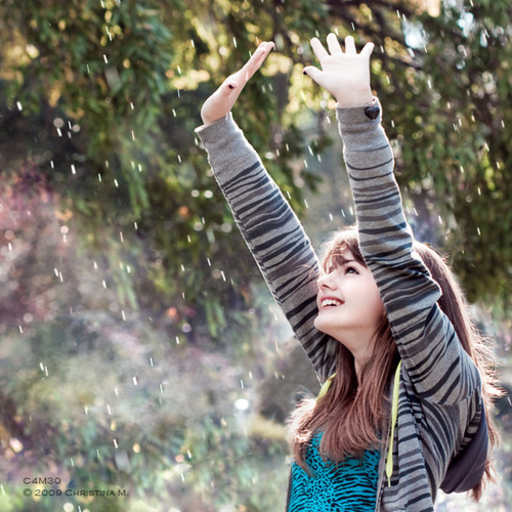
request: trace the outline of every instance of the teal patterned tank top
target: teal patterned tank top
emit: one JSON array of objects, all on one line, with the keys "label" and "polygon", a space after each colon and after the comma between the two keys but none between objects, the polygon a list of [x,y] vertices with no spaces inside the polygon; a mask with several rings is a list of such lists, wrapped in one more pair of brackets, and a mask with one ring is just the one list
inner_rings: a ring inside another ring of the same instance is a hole
[{"label": "teal patterned tank top", "polygon": [[296,463],[292,463],[291,486],[289,512],[374,512],[376,504],[380,454],[378,450],[366,450],[361,458],[349,458],[338,464],[323,460],[319,451],[322,433],[314,436],[306,455],[306,462],[312,473],[310,476]]}]

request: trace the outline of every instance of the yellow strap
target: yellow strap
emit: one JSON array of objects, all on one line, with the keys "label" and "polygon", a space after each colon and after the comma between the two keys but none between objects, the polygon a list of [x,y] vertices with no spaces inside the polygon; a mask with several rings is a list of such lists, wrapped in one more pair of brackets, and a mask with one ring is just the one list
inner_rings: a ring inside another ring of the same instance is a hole
[{"label": "yellow strap", "polygon": [[393,390],[392,404],[391,419],[392,419],[390,436],[388,445],[389,444],[387,460],[386,465],[386,474],[388,481],[388,486],[391,486],[391,478],[393,470],[393,445],[395,425],[396,423],[398,411],[399,387],[400,371],[402,360],[398,364],[395,374]]},{"label": "yellow strap", "polygon": [[333,380],[336,375],[336,373],[334,373],[324,382],[318,395],[316,400],[318,401],[319,400],[325,396]]}]

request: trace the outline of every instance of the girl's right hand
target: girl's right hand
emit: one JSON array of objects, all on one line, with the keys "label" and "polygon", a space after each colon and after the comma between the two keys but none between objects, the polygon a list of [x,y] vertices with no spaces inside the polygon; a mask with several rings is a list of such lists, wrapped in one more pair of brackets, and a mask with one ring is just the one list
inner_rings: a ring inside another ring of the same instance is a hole
[{"label": "girl's right hand", "polygon": [[210,124],[226,116],[231,110],[241,92],[249,80],[261,66],[270,52],[275,46],[273,42],[262,42],[246,64],[238,71],[227,78],[222,84],[205,102],[201,110],[201,115],[204,125]]},{"label": "girl's right hand", "polygon": [[357,53],[353,36],[348,36],[345,40],[345,51],[343,51],[336,35],[331,32],[326,39],[328,51],[316,37],[311,40],[311,46],[321,65],[321,70],[313,66],[304,67],[304,73],[333,95],[337,101],[339,106],[346,107],[360,106],[371,103],[373,99],[372,91],[370,85],[370,59],[374,46],[371,42],[366,44],[359,54]]}]

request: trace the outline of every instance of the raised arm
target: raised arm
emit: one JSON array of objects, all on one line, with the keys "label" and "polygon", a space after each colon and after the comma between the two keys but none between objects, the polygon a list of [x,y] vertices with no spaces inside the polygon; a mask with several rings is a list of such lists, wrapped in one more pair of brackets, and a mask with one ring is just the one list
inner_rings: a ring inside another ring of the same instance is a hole
[{"label": "raised arm", "polygon": [[404,216],[399,189],[393,174],[394,161],[389,142],[381,125],[381,109],[379,103],[371,94],[369,78],[369,59],[373,46],[369,42],[358,55],[352,37],[346,38],[344,53],[334,33],[327,37],[329,52],[315,38],[311,43],[323,70],[307,67],[304,71],[319,84],[334,95],[338,102],[337,116],[344,145],[344,156],[354,198],[361,251],[377,283],[403,364],[418,393],[428,399],[441,403],[454,403],[468,397],[479,386],[479,373],[457,338],[453,326],[437,305],[440,289],[413,248],[413,234]]},{"label": "raised arm", "polygon": [[334,350],[338,343],[314,328],[313,321],[317,314],[316,298],[317,290],[318,260],[300,223],[275,183],[265,169],[259,157],[233,120],[230,111],[243,88],[261,65],[273,47],[273,43],[262,43],[244,67],[224,81],[220,87],[205,103],[201,112],[204,125],[196,130],[207,150],[214,175],[228,202],[240,230],[256,260],[265,279],[274,297],[283,310],[296,334],[306,351],[321,383],[334,371]]}]

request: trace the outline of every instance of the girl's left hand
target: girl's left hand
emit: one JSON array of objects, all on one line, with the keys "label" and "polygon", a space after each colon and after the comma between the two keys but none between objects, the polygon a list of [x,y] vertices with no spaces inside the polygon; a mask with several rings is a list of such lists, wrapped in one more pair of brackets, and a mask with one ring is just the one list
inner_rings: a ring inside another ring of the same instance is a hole
[{"label": "girl's left hand", "polygon": [[201,110],[201,116],[204,124],[208,125],[225,116],[230,112],[240,94],[247,83],[254,74],[259,70],[269,53],[275,46],[273,42],[262,42],[252,56],[241,69],[227,78],[222,84],[205,102]]},{"label": "girl's left hand", "polygon": [[374,47],[374,43],[367,43],[358,55],[353,36],[348,36],[345,40],[345,52],[343,52],[336,34],[331,33],[326,37],[329,53],[317,38],[311,39],[311,46],[320,63],[322,70],[312,66],[305,67],[303,72],[334,96],[341,107],[352,107],[371,103],[373,97],[370,85],[370,57]]}]

